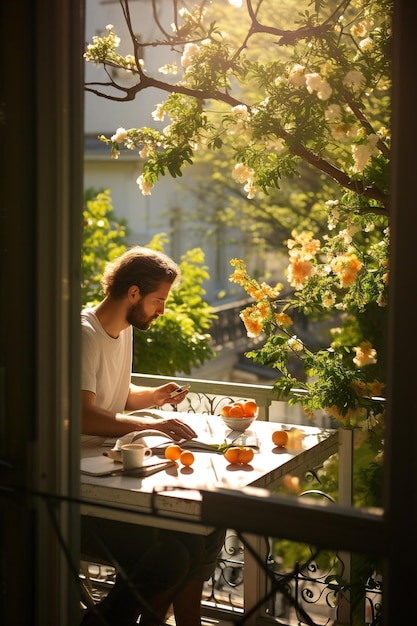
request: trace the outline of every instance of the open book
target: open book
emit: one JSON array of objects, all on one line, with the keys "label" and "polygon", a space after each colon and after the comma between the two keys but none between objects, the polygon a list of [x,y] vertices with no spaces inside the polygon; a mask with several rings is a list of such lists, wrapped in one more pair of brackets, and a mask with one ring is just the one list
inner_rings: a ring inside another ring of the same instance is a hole
[{"label": "open book", "polygon": [[165,448],[174,443],[178,444],[183,449],[222,454],[229,446],[247,446],[259,451],[259,443],[257,437],[253,434],[247,434],[233,430],[222,442],[217,443],[195,439],[175,441],[167,434],[152,429],[140,431],[134,431],[125,435],[118,439],[106,439],[103,445],[109,449],[107,455],[115,461],[121,461],[121,447],[126,444],[136,442],[142,442],[152,450],[153,454],[164,457]]}]

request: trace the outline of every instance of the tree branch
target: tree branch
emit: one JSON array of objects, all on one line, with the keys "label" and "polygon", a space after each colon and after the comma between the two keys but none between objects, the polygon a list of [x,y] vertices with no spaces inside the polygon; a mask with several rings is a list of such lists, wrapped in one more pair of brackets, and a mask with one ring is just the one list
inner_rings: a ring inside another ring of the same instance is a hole
[{"label": "tree branch", "polygon": [[[100,82],[91,82],[85,84],[85,90],[106,99],[118,101],[127,101],[134,100],[137,94],[142,91],[149,88],[155,88],[168,93],[178,93],[192,97],[202,101],[207,100],[215,100],[223,102],[233,107],[239,105],[243,104],[243,102],[233,97],[228,93],[217,90],[212,91],[208,90],[196,90],[178,84],[174,85],[154,78],[140,72],[140,82],[130,87],[124,87],[112,81],[108,83]],[[91,88],[94,86],[112,87],[126,93],[126,97],[122,99]],[[115,64],[114,67],[120,67]]]},{"label": "tree branch", "polygon": [[261,24],[256,17],[260,4],[255,12],[252,5],[252,0],[246,0],[247,9],[252,23],[251,29],[252,33],[265,33],[282,37],[278,43],[280,46],[294,44],[297,40],[312,37],[317,38],[325,32],[330,31],[345,8],[349,4],[351,0],[343,0],[328,19],[318,26],[303,26],[294,30],[282,29]]},{"label": "tree branch", "polygon": [[[375,209],[373,212],[385,215],[389,205],[389,197],[381,191],[372,187],[366,187],[361,180],[353,180],[343,172],[305,147],[297,141],[277,123],[273,128],[273,132],[287,143],[290,152],[333,179],[340,185],[348,190],[381,203],[386,209]],[[139,83],[129,88],[116,85],[116,87],[126,94],[123,98],[102,93],[92,87],[92,85],[100,85],[110,87],[115,87],[115,82],[105,83],[87,83],[85,90],[107,99],[121,102],[134,100],[138,92],[151,87],[170,93],[179,93],[202,101],[212,99],[224,102],[232,107],[244,104],[243,102],[224,92],[216,91],[198,91],[179,85],[174,85],[158,80],[146,75],[141,75]]]},{"label": "tree branch", "polygon": [[[124,86],[115,82],[108,72],[107,67],[123,67],[117,63],[105,62],[103,65],[110,78],[110,82],[94,82],[86,83],[85,90],[99,97],[118,102],[133,101],[140,92],[150,88],[154,88],[166,93],[178,93],[201,101],[212,100],[224,103],[232,107],[245,104],[241,99],[231,96],[228,92],[216,89],[201,90],[190,88],[182,84],[173,84],[150,76],[143,71],[140,64],[139,53],[140,46],[133,29],[129,7],[129,0],[119,0],[135,52],[136,68],[130,72],[139,79],[134,85]],[[344,188],[382,204],[383,208],[372,208],[373,212],[385,215],[389,208],[389,196],[374,187],[367,187],[362,180],[353,179],[339,169],[304,146],[285,130],[277,120],[271,120],[271,132],[285,141],[291,153],[331,178]],[[252,0],[246,0],[247,11],[251,21],[251,25],[241,45],[239,51],[246,47],[250,38],[254,33],[261,32],[281,37],[280,45],[287,45],[303,38],[316,38],[332,29],[342,11],[350,4],[351,0],[342,0],[330,16],[318,26],[309,25],[293,30],[281,29],[264,25],[257,19],[262,0],[260,0],[255,10]],[[374,132],[370,123],[361,109],[348,92],[343,92],[342,97],[368,133]],[[154,18],[162,34],[167,38],[167,42],[152,42],[144,45],[181,45],[181,36],[173,38],[165,31],[157,16],[155,0],[152,0]],[[390,151],[380,138],[378,147],[383,155],[389,160]],[[113,95],[102,90],[112,89],[120,92],[124,95]],[[173,6],[177,10],[177,1],[173,0]],[[332,51],[337,55],[337,50]]]}]

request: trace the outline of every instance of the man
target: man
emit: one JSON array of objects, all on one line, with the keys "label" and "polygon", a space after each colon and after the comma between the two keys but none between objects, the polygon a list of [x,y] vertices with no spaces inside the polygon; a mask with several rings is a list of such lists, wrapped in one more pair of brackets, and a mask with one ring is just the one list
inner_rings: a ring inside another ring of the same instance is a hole
[{"label": "man", "polygon": [[[171,383],[152,388],[134,386],[131,381],[133,326],[145,331],[156,318],[164,313],[165,303],[172,287],[179,280],[179,268],[168,256],[136,245],[106,267],[102,280],[105,297],[96,307],[83,310],[81,314],[82,332],[82,436],[121,436],[129,432],[149,429],[150,418],[128,415],[123,412],[170,404],[178,404],[185,398],[186,390],[172,398],[170,394],[179,386]],[[82,553],[88,558],[115,561],[121,566],[115,587],[105,599],[84,616],[82,624],[88,626],[105,623],[116,626],[132,626],[141,617],[141,624],[148,626],[160,623],[172,602],[177,626],[200,626],[200,610],[203,582],[210,577],[223,542],[224,532],[220,531],[208,536],[190,535],[119,523],[104,519],[82,517]],[[188,439],[197,436],[193,429],[178,419],[168,417],[164,420],[152,421],[152,428],[168,434],[175,440]]]},{"label": "man", "polygon": [[[145,331],[155,319],[164,313],[165,304],[172,286],[179,278],[179,270],[176,264],[165,255],[146,248],[134,247],[126,252],[114,262],[107,265],[102,281],[105,298],[96,308],[83,310],[81,314],[82,335],[82,433],[87,434],[97,434],[105,436],[120,436],[128,432],[149,428],[146,420],[124,415],[122,411],[132,411],[166,403],[177,404],[185,398],[186,391],[171,399],[170,393],[179,387],[174,382],[155,388],[144,388],[133,385],[130,381],[132,362],[133,326]],[[197,433],[177,419],[169,419],[153,427],[173,436],[176,440],[195,437]]]}]

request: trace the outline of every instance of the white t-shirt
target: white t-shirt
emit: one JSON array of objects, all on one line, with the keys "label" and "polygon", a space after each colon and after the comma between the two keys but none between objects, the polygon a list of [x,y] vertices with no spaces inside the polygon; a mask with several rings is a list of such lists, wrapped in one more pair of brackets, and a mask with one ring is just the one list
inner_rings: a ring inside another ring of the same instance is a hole
[{"label": "white t-shirt", "polygon": [[124,411],[129,391],[131,377],[132,365],[133,332],[131,326],[121,332],[118,338],[112,338],[105,332],[98,319],[93,308],[88,308],[81,311],[82,345],[81,389],[96,393],[96,406],[116,413]]}]

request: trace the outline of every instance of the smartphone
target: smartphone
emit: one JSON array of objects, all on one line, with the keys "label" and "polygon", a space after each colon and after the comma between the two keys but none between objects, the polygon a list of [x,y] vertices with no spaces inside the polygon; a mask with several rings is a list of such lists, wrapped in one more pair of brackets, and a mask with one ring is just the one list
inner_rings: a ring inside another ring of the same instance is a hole
[{"label": "smartphone", "polygon": [[171,398],[175,397],[182,392],[190,389],[190,385],[188,384],[184,385],[183,386],[176,389],[172,392],[171,392],[170,396]]}]

